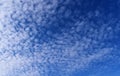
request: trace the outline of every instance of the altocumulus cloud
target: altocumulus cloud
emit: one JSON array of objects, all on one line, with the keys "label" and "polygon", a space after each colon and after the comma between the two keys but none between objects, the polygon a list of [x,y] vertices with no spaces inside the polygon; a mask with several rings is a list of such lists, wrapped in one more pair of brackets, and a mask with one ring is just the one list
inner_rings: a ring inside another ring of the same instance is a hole
[{"label": "altocumulus cloud", "polygon": [[[102,14],[97,10],[90,12],[87,13],[87,16],[83,16],[79,14],[79,9],[75,9],[73,12],[71,8],[66,6],[74,6],[75,2],[72,3],[74,4],[69,4],[70,0],[61,1],[55,0],[50,0],[52,1],[46,0],[1,0],[0,3],[0,76],[56,76],[56,74],[59,76],[69,76],[69,74],[77,69],[83,70],[88,67],[89,67],[90,63],[92,63],[95,61],[99,61],[105,58],[110,55],[110,52],[116,47],[109,44],[103,42],[105,40],[114,38],[111,36],[114,34],[115,30],[109,25],[115,21],[110,21],[104,22],[104,20],[100,19],[99,21],[95,21],[90,18],[92,17],[101,18]],[[119,28],[119,24],[114,27]],[[81,5],[79,1],[78,3],[80,5]],[[116,29],[116,31],[119,30],[120,29]],[[77,16],[78,18],[74,17]]]}]

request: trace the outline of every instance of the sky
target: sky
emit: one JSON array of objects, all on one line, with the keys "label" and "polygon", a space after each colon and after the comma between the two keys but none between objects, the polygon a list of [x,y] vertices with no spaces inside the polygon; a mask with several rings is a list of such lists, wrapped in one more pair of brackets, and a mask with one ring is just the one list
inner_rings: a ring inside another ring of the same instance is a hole
[{"label": "sky", "polygon": [[120,13],[120,0],[0,0],[0,76],[119,76],[120,74]]}]

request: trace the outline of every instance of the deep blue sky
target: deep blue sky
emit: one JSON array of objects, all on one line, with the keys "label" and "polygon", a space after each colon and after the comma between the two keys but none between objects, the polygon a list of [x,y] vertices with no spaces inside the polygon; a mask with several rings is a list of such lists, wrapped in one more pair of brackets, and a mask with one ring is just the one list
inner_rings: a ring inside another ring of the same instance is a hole
[{"label": "deep blue sky", "polygon": [[[116,31],[115,30],[117,31],[113,33],[115,34],[112,34],[110,40],[109,37],[104,40],[103,41],[103,42],[105,45],[106,46],[110,44],[110,46],[115,46],[116,44],[116,49],[113,49],[112,54],[111,52],[112,56],[109,58],[108,58],[105,60],[98,62],[93,62],[93,64],[83,71],[83,70],[81,71],[77,70],[70,76],[119,76],[120,74],[120,63],[119,65],[120,58],[119,60],[120,54],[119,50],[120,44],[120,38],[119,40],[120,36],[120,29],[118,32],[115,27],[116,25],[120,26],[120,24],[116,24],[120,17],[119,12],[120,14],[120,3],[119,5],[120,1],[118,0],[76,0],[74,1],[79,1],[75,3],[76,4],[70,7],[75,11],[75,10],[79,10],[79,15],[85,16],[86,17],[89,11],[90,12],[99,11],[101,15],[96,17],[93,16],[96,14],[94,14],[89,18],[88,18],[89,20],[94,22],[97,23],[97,21],[103,21],[105,23],[110,21],[110,24],[108,26],[112,27],[112,31]],[[94,25],[98,30],[100,25],[101,28],[105,26],[100,24],[96,25],[98,24]],[[73,2],[71,1],[71,4],[75,2]],[[81,5],[78,4],[81,3]],[[76,15],[75,13],[74,16]],[[114,22],[111,22],[112,21]]]},{"label": "deep blue sky", "polygon": [[[73,24],[78,21],[87,21],[91,23],[85,24],[89,27],[85,27],[80,30],[82,31],[77,32],[78,35],[82,37],[91,34],[95,34],[93,33],[95,32],[91,33],[86,32],[87,28],[89,32],[89,29],[93,28],[99,30],[99,33],[108,34],[107,37],[103,38],[97,39],[93,36],[92,38],[94,41],[94,39],[98,40],[98,44],[92,46],[92,49],[88,47],[86,50],[88,51],[86,52],[92,52],[96,51],[93,49],[94,47],[98,50],[97,48],[108,47],[114,47],[110,54],[104,59],[103,57],[103,59],[99,61],[99,60],[94,62],[94,61],[86,68],[81,70],[81,68],[78,69],[74,71],[71,75],[72,76],[119,76],[120,74],[119,68],[120,66],[120,54],[119,50],[120,44],[120,26],[119,21],[120,17],[119,12],[120,14],[120,1],[118,0],[73,0],[75,1],[70,0],[67,4],[64,4],[64,0],[63,2],[61,1],[56,9],[56,11],[55,16],[52,17],[57,17],[53,22],[48,29],[54,33],[58,33],[60,34],[64,32],[65,31],[61,32],[61,28],[62,29],[69,32],[72,27],[77,27],[73,25]],[[61,8],[61,7],[65,7],[65,9],[61,11],[63,13],[59,13],[59,11]],[[112,32],[111,34],[108,30],[108,33],[105,32],[107,32],[107,28],[108,28],[111,27],[110,29]],[[57,23],[58,24],[56,27],[56,24],[54,26],[54,23]],[[68,16],[65,15],[66,11],[68,15]],[[104,30],[101,28],[105,28]],[[95,47],[96,46],[98,47]]]}]

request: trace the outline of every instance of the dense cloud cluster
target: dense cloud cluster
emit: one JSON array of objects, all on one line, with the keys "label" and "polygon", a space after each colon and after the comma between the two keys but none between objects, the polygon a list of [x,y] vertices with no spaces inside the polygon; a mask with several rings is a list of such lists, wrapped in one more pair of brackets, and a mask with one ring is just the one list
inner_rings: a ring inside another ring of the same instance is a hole
[{"label": "dense cloud cluster", "polygon": [[[6,0],[1,0],[0,3],[0,76],[57,76],[62,76],[66,76],[77,69],[81,70],[88,67],[91,63],[95,61],[99,61],[108,57],[113,50],[115,49],[116,45],[109,42],[110,40],[118,38],[118,31],[120,31],[119,21],[115,18],[109,17],[109,15],[105,17],[103,17],[104,15],[101,10],[94,8],[94,10],[90,11],[89,10],[81,12],[83,10],[82,9],[86,9],[86,7],[90,6],[86,4],[85,5],[81,2],[85,3],[83,0],[79,1],[80,0],[76,0],[72,2],[69,0],[64,0],[66,1],[60,0],[10,0],[4,1]],[[74,7],[77,6],[74,10],[73,6]],[[110,25],[115,25],[114,27]],[[111,20],[108,19],[111,18]]]}]

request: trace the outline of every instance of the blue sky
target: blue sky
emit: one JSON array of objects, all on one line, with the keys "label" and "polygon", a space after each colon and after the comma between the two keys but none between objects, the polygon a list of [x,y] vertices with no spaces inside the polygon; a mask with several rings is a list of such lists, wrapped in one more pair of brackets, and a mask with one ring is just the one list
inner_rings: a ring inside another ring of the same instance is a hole
[{"label": "blue sky", "polygon": [[119,76],[120,74],[120,50],[119,52],[120,46],[120,14],[119,16],[120,10],[120,0],[0,0],[0,76]]}]

